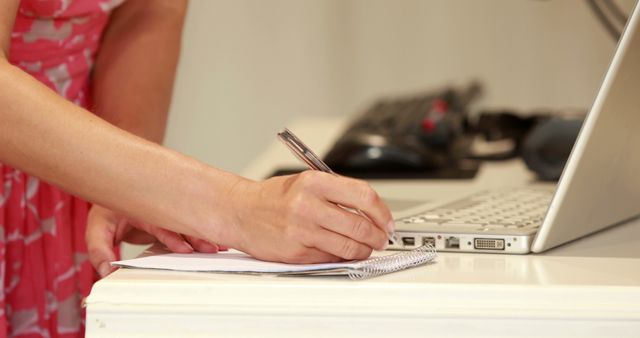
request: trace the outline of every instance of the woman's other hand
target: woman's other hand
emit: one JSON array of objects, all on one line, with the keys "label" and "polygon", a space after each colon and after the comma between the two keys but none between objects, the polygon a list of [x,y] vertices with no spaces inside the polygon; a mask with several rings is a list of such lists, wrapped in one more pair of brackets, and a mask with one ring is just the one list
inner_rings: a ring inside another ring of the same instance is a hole
[{"label": "woman's other hand", "polygon": [[104,277],[114,270],[109,263],[116,260],[115,248],[122,242],[134,244],[151,244],[158,241],[165,245],[170,251],[178,253],[190,253],[194,251],[214,253],[228,249],[226,247],[215,245],[191,236],[185,236],[159,227],[144,223],[133,221],[117,213],[98,205],[93,205],[88,216],[86,236],[90,261],[101,277]]},{"label": "woman's other hand", "polygon": [[[366,182],[316,171],[306,171],[297,175],[270,178],[262,182],[241,181],[236,184],[230,195],[234,209],[235,222],[228,229],[226,243],[257,258],[265,260],[296,263],[334,262],[343,260],[364,259],[370,255],[373,249],[380,250],[386,248],[388,241],[388,232],[394,228],[391,212],[378,195]],[[361,210],[366,217],[340,207],[338,204],[344,207]]]}]

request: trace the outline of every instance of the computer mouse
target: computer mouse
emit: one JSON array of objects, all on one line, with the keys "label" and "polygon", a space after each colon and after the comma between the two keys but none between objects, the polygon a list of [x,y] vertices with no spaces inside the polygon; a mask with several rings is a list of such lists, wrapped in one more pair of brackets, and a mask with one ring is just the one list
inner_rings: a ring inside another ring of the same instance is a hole
[{"label": "computer mouse", "polygon": [[429,170],[440,168],[446,165],[450,159],[446,151],[428,147],[417,139],[409,137],[399,138],[392,138],[380,134],[365,132],[348,134],[338,141],[325,157],[325,162],[337,171],[406,171]]}]

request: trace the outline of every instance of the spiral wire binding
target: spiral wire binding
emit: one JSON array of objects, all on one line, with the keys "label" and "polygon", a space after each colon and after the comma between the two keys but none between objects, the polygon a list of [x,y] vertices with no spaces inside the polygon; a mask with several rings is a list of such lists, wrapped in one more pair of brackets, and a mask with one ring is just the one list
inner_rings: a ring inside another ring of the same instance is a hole
[{"label": "spiral wire binding", "polygon": [[371,258],[361,262],[354,268],[349,270],[348,275],[350,279],[355,280],[365,279],[406,269],[422,265],[431,262],[436,258],[437,254],[436,250],[432,245],[428,244],[407,252],[404,252],[386,256]]}]

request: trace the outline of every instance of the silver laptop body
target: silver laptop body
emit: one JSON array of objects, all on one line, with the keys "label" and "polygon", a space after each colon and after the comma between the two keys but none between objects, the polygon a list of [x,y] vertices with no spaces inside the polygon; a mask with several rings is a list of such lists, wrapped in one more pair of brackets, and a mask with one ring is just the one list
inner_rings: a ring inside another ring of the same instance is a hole
[{"label": "silver laptop body", "polygon": [[432,244],[441,251],[505,253],[518,253],[541,252],[636,217],[640,214],[640,22],[640,7],[636,4],[628,21],[608,70],[592,107],[586,118],[560,179],[555,190],[534,186],[478,192],[433,208],[426,209],[396,219],[397,242],[390,245],[390,249],[411,249],[426,243]]}]

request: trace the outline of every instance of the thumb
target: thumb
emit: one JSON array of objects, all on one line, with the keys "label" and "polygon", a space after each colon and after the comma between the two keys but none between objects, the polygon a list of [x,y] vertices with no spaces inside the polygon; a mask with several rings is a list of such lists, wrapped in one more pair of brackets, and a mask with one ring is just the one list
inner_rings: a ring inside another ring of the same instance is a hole
[{"label": "thumb", "polygon": [[90,212],[87,225],[86,238],[89,256],[92,265],[98,272],[101,277],[104,277],[116,269],[111,268],[110,262],[116,260],[116,255],[114,249],[114,245],[117,227],[117,223],[113,222],[99,214]]}]

